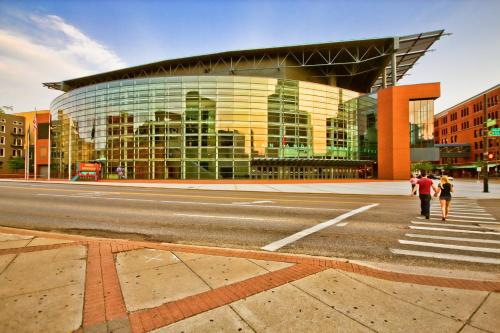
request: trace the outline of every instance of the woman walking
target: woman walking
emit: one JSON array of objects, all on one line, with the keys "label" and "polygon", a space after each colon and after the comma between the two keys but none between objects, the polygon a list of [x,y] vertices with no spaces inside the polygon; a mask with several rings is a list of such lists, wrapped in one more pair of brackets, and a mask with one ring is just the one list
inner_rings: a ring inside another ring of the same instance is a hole
[{"label": "woman walking", "polygon": [[449,180],[447,176],[442,176],[440,180],[440,182],[438,186],[438,192],[434,194],[436,197],[439,192],[439,198],[442,214],[442,220],[445,221],[448,215],[451,201],[451,193],[454,192],[453,186],[449,181]]},{"label": "woman walking", "polygon": [[416,185],[418,180],[416,176],[413,174],[412,173],[410,179],[411,187],[412,193]]}]

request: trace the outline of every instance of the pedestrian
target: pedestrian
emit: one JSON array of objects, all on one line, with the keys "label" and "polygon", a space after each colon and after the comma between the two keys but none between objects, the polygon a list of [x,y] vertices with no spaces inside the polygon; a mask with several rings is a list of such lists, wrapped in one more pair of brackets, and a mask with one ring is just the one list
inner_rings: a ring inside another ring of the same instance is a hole
[{"label": "pedestrian", "polygon": [[442,216],[442,221],[446,221],[449,212],[449,208],[451,203],[451,197],[452,199],[451,193],[455,191],[454,190],[453,186],[450,182],[448,177],[446,176],[442,176],[438,185],[438,190],[439,191],[434,194],[436,197],[439,192],[439,199],[441,208]]},{"label": "pedestrian", "polygon": [[427,178],[426,172],[422,170],[421,174],[421,178],[417,182],[415,187],[412,192],[412,196],[418,191],[421,204],[421,215],[424,215],[426,219],[430,219],[430,203],[432,198],[431,195],[431,187],[434,192],[438,192],[438,190],[433,183],[431,179]]},{"label": "pedestrian", "polygon": [[118,177],[118,179],[123,179],[124,172],[122,167],[120,166],[122,165],[119,165],[116,170]]},{"label": "pedestrian", "polygon": [[411,191],[413,192],[414,189],[418,180],[415,175],[416,174],[411,174],[410,180],[411,186]]}]

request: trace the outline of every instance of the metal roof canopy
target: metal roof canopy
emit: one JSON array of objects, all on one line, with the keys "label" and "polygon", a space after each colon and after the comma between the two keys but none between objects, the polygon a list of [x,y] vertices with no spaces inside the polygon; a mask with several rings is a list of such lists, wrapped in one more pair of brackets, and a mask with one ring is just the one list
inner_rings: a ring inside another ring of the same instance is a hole
[{"label": "metal roof canopy", "polygon": [[444,29],[406,36],[324,43],[222,52],[211,54],[166,60],[59,82],[42,83],[45,87],[65,91],[69,91],[83,86],[117,80],[163,76],[212,75],[221,75],[229,73],[233,75],[246,75],[255,76],[259,73],[265,77],[275,77],[268,72],[280,73],[283,77],[288,78],[286,68],[299,68],[305,70],[313,82],[322,82],[328,84],[332,77],[335,86],[366,93],[375,91],[382,87],[383,78],[385,69],[388,86],[392,80],[392,71],[389,65],[394,51],[396,55],[396,81],[402,78],[407,73],[420,57],[430,50],[431,45],[444,34]]}]

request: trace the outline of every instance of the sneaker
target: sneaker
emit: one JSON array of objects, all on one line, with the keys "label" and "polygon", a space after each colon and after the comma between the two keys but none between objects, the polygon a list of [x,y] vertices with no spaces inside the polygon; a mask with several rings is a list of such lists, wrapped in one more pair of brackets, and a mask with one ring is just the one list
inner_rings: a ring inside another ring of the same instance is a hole
[{"label": "sneaker", "polygon": [[442,217],[442,221],[446,221],[446,218],[444,217]]},{"label": "sneaker", "polygon": [[425,217],[426,219],[430,219],[429,215],[426,215]]}]

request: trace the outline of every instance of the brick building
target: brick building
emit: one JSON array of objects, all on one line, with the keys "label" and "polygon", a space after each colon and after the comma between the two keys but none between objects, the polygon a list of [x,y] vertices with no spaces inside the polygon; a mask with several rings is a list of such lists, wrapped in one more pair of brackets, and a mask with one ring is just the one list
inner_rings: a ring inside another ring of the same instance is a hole
[{"label": "brick building", "polygon": [[[440,148],[440,159],[439,164],[442,166],[451,166],[454,174],[475,175],[477,166],[476,162],[483,159],[484,145],[484,123],[488,118],[497,122],[491,127],[499,127],[500,123],[499,119],[500,103],[500,84],[465,100],[450,108],[436,115],[434,123],[434,138],[436,146]],[[497,172],[500,159],[500,137],[490,137],[487,149],[488,153],[493,154],[493,158],[489,160],[490,167],[490,171]],[[487,115],[486,120],[484,114],[484,108],[486,108]],[[484,95],[486,95],[486,105],[484,105]]]},{"label": "brick building", "polygon": [[[25,121],[24,117],[8,114],[0,114],[0,174],[12,174],[15,172],[9,168],[9,160],[16,157],[23,158],[24,156],[24,143],[25,129],[24,131]],[[22,168],[19,172],[23,173]]]},{"label": "brick building", "polygon": [[[18,116],[22,116],[25,120],[25,125],[24,129],[26,132],[30,131],[30,140],[29,144],[30,148],[30,159],[34,164],[34,157],[35,137],[37,137],[37,177],[46,178],[48,174],[49,137],[50,115],[50,110],[38,110],[36,111],[31,111],[15,113]],[[33,122],[36,116],[38,125],[38,129],[36,132],[33,126]],[[27,141],[23,148],[27,150]]]}]

